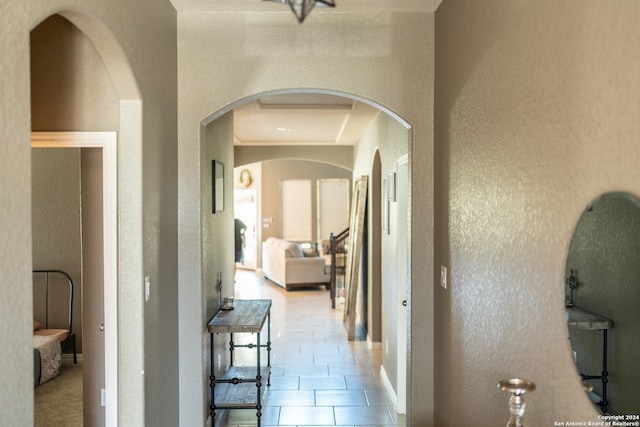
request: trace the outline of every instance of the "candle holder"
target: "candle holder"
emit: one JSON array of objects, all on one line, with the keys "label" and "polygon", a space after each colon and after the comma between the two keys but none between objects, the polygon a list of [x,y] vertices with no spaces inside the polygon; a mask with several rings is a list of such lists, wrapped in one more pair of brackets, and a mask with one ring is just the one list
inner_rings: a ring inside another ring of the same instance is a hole
[{"label": "candle holder", "polygon": [[215,285],[217,296],[218,306],[219,310],[222,306],[222,296],[221,298],[222,290],[222,273],[218,271],[217,276],[216,285]]},{"label": "candle holder", "polygon": [[513,378],[515,379],[509,379],[503,380],[498,383],[498,388],[503,391],[507,391],[511,393],[509,400],[509,407],[511,415],[506,427],[523,427],[522,420],[525,410],[525,404],[522,396],[524,393],[533,391],[537,388],[534,383],[528,380]]},{"label": "candle holder", "polygon": [[234,308],[234,297],[224,297],[223,302],[221,306],[221,310],[233,310]]}]

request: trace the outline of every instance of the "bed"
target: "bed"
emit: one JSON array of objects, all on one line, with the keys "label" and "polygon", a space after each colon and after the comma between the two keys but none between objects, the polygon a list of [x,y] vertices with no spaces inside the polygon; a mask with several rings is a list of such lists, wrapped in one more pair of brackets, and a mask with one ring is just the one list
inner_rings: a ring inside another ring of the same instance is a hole
[{"label": "bed", "polygon": [[72,330],[73,297],[74,287],[72,279],[66,272],[59,270],[33,270],[33,276],[34,314],[33,331],[34,359],[34,387],[54,378],[59,374],[62,361],[62,352],[67,351],[73,351],[74,365],[77,361],[75,334]]}]

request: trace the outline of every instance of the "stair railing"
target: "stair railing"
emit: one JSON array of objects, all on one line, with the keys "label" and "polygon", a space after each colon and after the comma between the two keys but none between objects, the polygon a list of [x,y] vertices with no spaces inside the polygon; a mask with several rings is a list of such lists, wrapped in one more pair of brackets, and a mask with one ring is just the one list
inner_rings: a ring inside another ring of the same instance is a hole
[{"label": "stair railing", "polygon": [[344,293],[346,270],[346,264],[348,249],[349,227],[336,235],[333,233],[330,234],[330,254],[331,258],[330,281],[330,296],[332,309],[336,309],[336,298],[341,288]]}]

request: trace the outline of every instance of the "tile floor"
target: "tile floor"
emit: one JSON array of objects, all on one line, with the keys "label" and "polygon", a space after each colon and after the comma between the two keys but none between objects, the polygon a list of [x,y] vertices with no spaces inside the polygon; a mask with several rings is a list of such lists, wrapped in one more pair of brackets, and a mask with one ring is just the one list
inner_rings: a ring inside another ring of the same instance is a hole
[{"label": "tile floor", "polygon": [[[249,271],[239,270],[236,275],[235,299],[256,299],[267,298],[272,300],[271,322],[272,360],[271,386],[266,389],[261,426],[265,427],[280,426],[330,426],[353,427],[386,426],[405,426],[405,416],[397,414],[392,400],[384,387],[380,374],[381,351],[369,349],[365,341],[348,341],[345,328],[342,321],[343,311],[331,309],[328,291],[321,287],[295,290],[287,292],[282,288]],[[256,426],[256,410],[220,410],[214,421],[215,427],[230,426]],[[253,353],[239,348],[236,353],[236,365],[252,363],[251,355],[241,356],[242,351]],[[241,337],[236,336],[235,341],[240,343]]]}]

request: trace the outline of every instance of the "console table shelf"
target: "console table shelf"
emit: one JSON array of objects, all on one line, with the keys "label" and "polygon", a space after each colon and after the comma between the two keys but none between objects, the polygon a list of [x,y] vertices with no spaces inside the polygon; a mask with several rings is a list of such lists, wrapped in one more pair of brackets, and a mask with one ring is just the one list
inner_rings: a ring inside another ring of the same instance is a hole
[{"label": "console table shelf", "polygon": [[[225,409],[232,409],[241,408],[248,409],[255,408],[258,397],[257,395],[258,387],[256,387],[256,368],[252,366],[241,366],[239,367],[232,367],[226,374],[226,380],[216,379],[215,394],[215,402],[216,408]],[[262,378],[268,378],[270,373],[269,367],[265,366],[261,368],[261,374]],[[234,385],[234,379],[241,381]]]},{"label": "console table shelf", "polygon": [[[264,386],[270,386],[270,353],[271,349],[270,332],[270,318],[271,300],[235,300],[234,310],[220,310],[209,323],[207,329],[210,334],[210,364],[211,374],[210,379],[211,399],[210,412],[213,419],[218,409],[256,409],[257,423],[259,427],[262,413],[262,403],[264,392]],[[229,350],[230,354],[230,368],[225,374],[224,378],[216,378],[214,360],[214,334],[220,333],[230,334]],[[233,353],[238,348],[256,349],[256,366],[234,366]],[[234,333],[247,333],[256,334],[256,342],[242,345],[234,343]],[[267,324],[267,344],[261,344],[261,333],[266,320]],[[262,347],[267,349],[267,363],[263,367],[260,354]]]},{"label": "console table shelf", "polygon": [[613,323],[610,319],[603,317],[574,306],[572,307],[566,307],[568,329],[598,330],[605,330],[612,327]]},{"label": "console table shelf", "polygon": [[582,380],[585,381],[592,379],[596,379],[601,380],[602,386],[602,396],[599,396],[594,393],[589,393],[593,401],[599,405],[603,413],[607,413],[608,409],[607,390],[608,378],[609,374],[607,365],[608,347],[608,329],[613,328],[613,321],[607,318],[574,306],[566,307],[567,323],[568,329],[589,330],[597,331],[601,330],[603,334],[602,367],[602,371],[600,375],[591,375],[580,373]]}]

